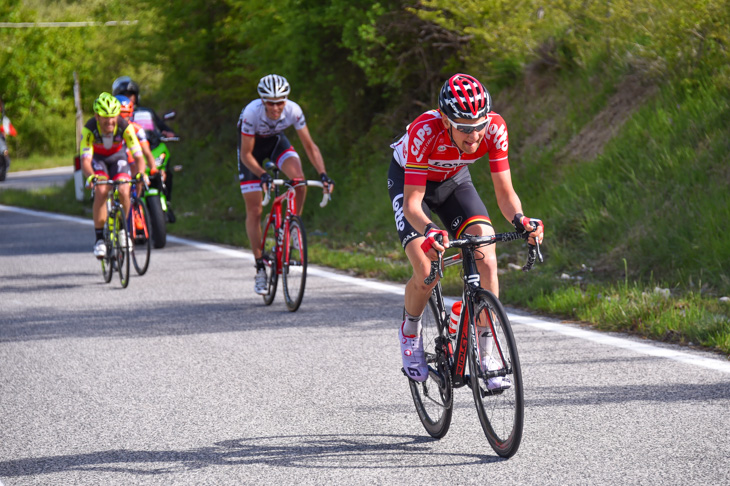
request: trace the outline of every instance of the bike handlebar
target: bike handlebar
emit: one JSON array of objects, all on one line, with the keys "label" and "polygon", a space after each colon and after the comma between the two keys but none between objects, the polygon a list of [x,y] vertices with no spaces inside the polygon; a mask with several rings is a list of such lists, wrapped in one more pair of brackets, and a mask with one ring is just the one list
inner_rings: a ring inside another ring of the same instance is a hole
[{"label": "bike handlebar", "polygon": [[[295,180],[273,179],[270,185],[271,186],[286,186],[293,189],[302,186],[310,186],[319,187],[324,189],[324,185],[323,182],[314,180]],[[263,207],[267,205],[271,199],[271,188],[267,189],[261,188],[265,195],[262,203]],[[319,205],[320,207],[324,208],[331,199],[330,193],[324,190],[323,194],[323,198]]]},{"label": "bike handlebar", "polygon": [[163,142],[176,142],[180,141],[180,137],[179,136],[171,137],[165,137],[163,136],[159,139]]},{"label": "bike handlebar", "polygon": [[[466,235],[462,238],[449,241],[449,247],[460,248],[467,247],[474,248],[481,245],[488,245],[503,242],[518,240],[526,240],[533,231],[527,231],[523,232],[513,232],[499,233],[494,235],[478,236]],[[536,238],[535,245],[528,244],[528,255],[526,264],[521,268],[525,272],[530,271],[538,258],[541,263],[543,262],[543,256],[540,250],[540,243]],[[424,279],[424,283],[428,285],[432,283],[438,273],[439,277],[443,278],[443,257],[442,252],[438,252],[438,260],[431,262],[431,270],[429,276]],[[443,241],[441,235],[437,235],[435,238],[440,244]],[[533,219],[536,224],[542,224],[541,220]]]},{"label": "bike handlebar", "polygon": [[117,186],[123,184],[134,184],[138,182],[144,183],[146,189],[147,185],[143,179],[139,180],[131,179],[121,179],[117,180],[103,179],[96,179],[92,181],[91,193],[92,199],[94,196],[94,189],[96,185],[106,185]]}]

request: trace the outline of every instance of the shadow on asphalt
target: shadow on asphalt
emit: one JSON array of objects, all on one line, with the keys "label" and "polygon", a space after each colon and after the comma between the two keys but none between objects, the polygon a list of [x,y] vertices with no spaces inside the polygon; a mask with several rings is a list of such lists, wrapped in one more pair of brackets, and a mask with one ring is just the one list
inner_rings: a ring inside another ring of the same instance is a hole
[{"label": "shadow on asphalt", "polygon": [[[8,478],[59,473],[67,471],[93,471],[114,472],[141,475],[160,475],[189,471],[218,466],[253,466],[286,467],[306,469],[374,469],[431,468],[448,466],[478,465],[505,461],[494,455],[435,452],[430,445],[439,441],[430,437],[374,434],[329,434],[325,435],[296,435],[244,438],[218,442],[210,447],[185,450],[151,451],[121,449],[82,454],[53,456],[21,459],[0,462],[0,477]],[[413,460],[414,455],[427,457],[426,464]]]},{"label": "shadow on asphalt", "polygon": [[144,309],[128,308],[105,308],[102,313],[96,305],[86,309],[66,310],[61,314],[58,307],[44,307],[41,300],[34,309],[24,309],[22,314],[5,314],[0,329],[0,342],[15,342],[57,339],[105,337],[146,338],[159,336],[287,329],[345,329],[357,326],[358,332],[373,329],[386,330],[394,333],[395,324],[401,313],[401,304],[383,305],[383,298],[377,294],[369,294],[340,292],[336,300],[324,295],[319,297],[315,294],[305,296],[305,302],[296,313],[288,313],[280,294],[271,306],[265,306],[262,301],[252,302],[224,300],[201,302],[173,301],[153,306],[146,305]]}]

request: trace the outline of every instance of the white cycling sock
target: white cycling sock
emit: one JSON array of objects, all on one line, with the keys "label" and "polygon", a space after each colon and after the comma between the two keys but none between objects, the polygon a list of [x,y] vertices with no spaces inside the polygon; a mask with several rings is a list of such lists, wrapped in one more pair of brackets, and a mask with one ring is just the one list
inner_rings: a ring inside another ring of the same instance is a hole
[{"label": "white cycling sock", "polygon": [[414,317],[407,312],[405,312],[405,320],[403,326],[403,336],[419,336],[421,332],[422,324],[421,326],[422,314]]},{"label": "white cycling sock", "polygon": [[477,327],[479,338],[479,345],[480,357],[483,358],[491,355],[493,350],[494,342],[490,328],[486,327]]}]

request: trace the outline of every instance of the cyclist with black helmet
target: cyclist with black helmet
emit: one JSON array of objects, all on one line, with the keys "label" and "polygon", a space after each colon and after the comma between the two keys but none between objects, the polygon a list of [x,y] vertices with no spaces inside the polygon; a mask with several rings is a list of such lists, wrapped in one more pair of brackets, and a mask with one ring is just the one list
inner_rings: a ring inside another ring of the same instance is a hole
[{"label": "cyclist with black helmet", "polygon": [[[388,174],[388,188],[400,240],[413,269],[413,275],[405,288],[404,320],[399,329],[399,339],[404,370],[412,380],[425,381],[428,373],[421,333],[421,317],[437,279],[428,285],[423,282],[430,272],[431,264],[448,245],[450,235],[457,238],[466,233],[481,236],[495,234],[487,210],[472,182],[468,166],[487,156],[498,206],[504,217],[519,229],[530,231],[530,242],[544,238],[542,224],[531,224],[531,219],[524,216],[520,200],[513,187],[508,160],[508,133],[504,119],[492,110],[491,97],[482,83],[470,75],[456,74],[445,82],[439,94],[438,109],[423,113],[408,126],[404,135],[392,145],[393,155]],[[477,261],[481,285],[498,296],[497,262],[494,244],[480,249],[483,258]],[[497,377],[489,380],[489,389],[504,389],[511,386],[507,378]],[[438,215],[446,230],[441,229],[431,218],[431,210]],[[443,237],[441,244],[434,238],[438,235]]]},{"label": "cyclist with black helmet", "polygon": [[[81,169],[87,180],[87,185],[91,185],[95,178],[118,180],[132,179],[131,169],[127,159],[127,147],[132,154],[141,173],[145,171],[145,162],[140,145],[133,128],[120,116],[121,108],[120,102],[111,94],[104,92],[95,100],[93,107],[95,114],[83,127],[80,147]],[[102,258],[106,253],[106,247],[103,238],[103,227],[107,216],[105,202],[110,186],[101,185],[96,187],[93,205],[93,216],[96,239],[93,252],[97,258]],[[130,207],[130,185],[120,185],[119,191],[124,211],[128,214]],[[122,241],[126,241],[126,232],[121,234]]]},{"label": "cyclist with black helmet", "polygon": [[[335,184],[327,175],[324,162],[320,150],[311,137],[301,107],[296,103],[288,99],[290,92],[290,85],[284,77],[274,74],[270,74],[260,79],[257,89],[260,98],[249,103],[242,111],[238,121],[239,140],[238,145],[238,162],[240,187],[246,208],[246,230],[256,262],[255,292],[259,294],[267,294],[267,280],[261,252],[261,237],[262,195],[261,188],[271,182],[271,177],[263,168],[263,162],[268,159],[275,163],[290,179],[305,178],[299,156],[284,133],[284,130],[291,126],[295,128],[309,159],[325,185],[325,189],[332,193]],[[296,214],[301,214],[306,194],[306,186],[296,188]]]}]

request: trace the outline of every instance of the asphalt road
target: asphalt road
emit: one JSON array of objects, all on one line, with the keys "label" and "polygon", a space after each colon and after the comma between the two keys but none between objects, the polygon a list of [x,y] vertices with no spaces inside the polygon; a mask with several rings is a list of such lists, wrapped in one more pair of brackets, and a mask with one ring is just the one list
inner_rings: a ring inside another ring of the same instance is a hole
[{"label": "asphalt road", "polygon": [[32,190],[52,186],[63,186],[67,180],[72,178],[74,169],[70,164],[70,166],[47,169],[32,170],[12,172],[7,173],[6,180],[0,183],[0,190],[5,189],[11,189]]},{"label": "asphalt road", "polygon": [[456,390],[454,420],[444,439],[431,440],[418,420],[401,367],[397,339],[403,287],[356,279],[312,266],[302,307],[295,313],[286,312],[281,293],[269,308],[253,292],[253,267],[250,253],[171,237],[166,248],[153,251],[151,266],[145,277],[133,275],[128,289],[121,289],[117,278],[104,285],[98,262],[92,257],[93,231],[89,221],[0,207],[0,482],[7,485],[127,484],[234,485],[243,484],[456,484],[499,483],[512,485],[661,484],[730,484],[730,363],[711,354],[600,333],[520,315],[512,316],[525,378],[526,420],[522,445],[515,457],[504,461],[491,450],[481,430],[468,387]]}]

